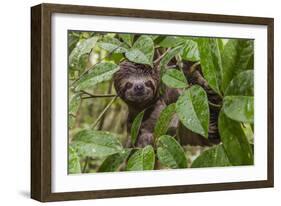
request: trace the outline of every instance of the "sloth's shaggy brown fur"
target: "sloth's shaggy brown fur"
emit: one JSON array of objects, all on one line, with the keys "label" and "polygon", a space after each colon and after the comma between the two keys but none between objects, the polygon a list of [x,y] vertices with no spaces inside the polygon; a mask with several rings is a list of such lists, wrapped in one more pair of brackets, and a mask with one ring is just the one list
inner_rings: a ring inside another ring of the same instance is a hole
[{"label": "sloth's shaggy brown fur", "polygon": [[[139,147],[143,147],[149,144],[153,144],[153,130],[161,112],[167,105],[176,101],[182,91],[178,89],[165,88],[164,93],[160,96],[160,74],[159,70],[146,65],[125,61],[119,64],[120,68],[114,75],[114,85],[118,95],[128,106],[129,113],[128,111],[127,125],[128,133],[130,133],[132,123],[138,113],[145,110],[143,120],[139,132],[136,144]],[[219,142],[219,136],[217,128],[217,122],[219,109],[215,107],[210,106],[210,116],[209,139],[203,137],[188,130],[181,124],[175,115],[170,124],[169,132],[171,135],[175,135],[177,129],[177,134],[182,144],[201,145],[209,146]],[[183,67],[184,72],[190,84],[200,84],[207,92],[209,101],[216,104],[222,100],[211,90],[203,77],[199,67],[194,70],[191,62],[184,62]]]}]

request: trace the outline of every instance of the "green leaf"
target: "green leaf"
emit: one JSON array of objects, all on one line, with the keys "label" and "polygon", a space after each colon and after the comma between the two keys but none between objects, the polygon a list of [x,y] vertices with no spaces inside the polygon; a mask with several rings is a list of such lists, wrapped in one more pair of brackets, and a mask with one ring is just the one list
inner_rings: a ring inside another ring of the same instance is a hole
[{"label": "green leaf", "polygon": [[98,172],[112,172],[117,171],[124,162],[125,162],[129,155],[131,151],[131,149],[124,149],[122,152],[114,154],[111,155],[106,158],[101,165],[98,170]]},{"label": "green leaf", "polygon": [[216,38],[201,38],[197,40],[198,47],[200,54],[200,61],[203,74],[204,77],[207,81],[209,85],[216,93],[221,94],[220,89],[221,84],[221,80],[222,66],[221,57],[217,40]]},{"label": "green leaf", "polygon": [[86,130],[82,130],[75,135],[71,144],[76,150],[79,156],[84,157],[88,156],[95,157],[103,157],[124,151],[122,145],[118,139],[118,136],[112,133],[111,133],[104,131]]},{"label": "green leaf", "polygon": [[74,174],[81,173],[81,169],[80,160],[74,148],[70,146],[69,149],[69,156],[68,169],[68,173],[70,174]]},{"label": "green leaf", "polygon": [[241,127],[244,133],[247,138],[249,143],[252,144],[254,144],[254,131],[252,125],[253,127],[253,124],[243,123],[242,127]]},{"label": "green leaf", "polygon": [[170,62],[172,58],[176,56],[176,55],[182,51],[182,46],[178,46],[178,47],[173,48],[166,53],[162,58],[159,65],[161,66],[159,67],[163,66],[166,67],[169,62]]},{"label": "green leaf", "polygon": [[165,84],[166,85],[171,88],[186,88],[188,85],[187,81],[183,73],[183,72],[180,71],[176,69],[167,69],[162,78],[162,80]]},{"label": "green leaf", "polygon": [[73,128],[75,125],[75,117],[74,116],[69,114],[68,117],[68,126],[69,128]]},{"label": "green leaf", "polygon": [[90,53],[91,50],[95,45],[98,39],[98,37],[93,37],[79,42],[76,46],[72,51],[69,56],[69,64],[72,68],[73,67],[79,63],[79,61],[80,57],[84,54]]},{"label": "green leaf", "polygon": [[73,94],[70,98],[69,103],[69,111],[67,111],[71,114],[76,115],[77,111],[78,110],[81,99],[80,94],[78,93]]},{"label": "green leaf", "polygon": [[210,114],[209,113],[209,107],[208,102],[207,95],[204,89],[197,85],[195,85],[190,88],[183,92],[183,93],[178,99],[176,103],[176,111],[179,118],[183,125],[192,131],[201,135],[207,138],[208,137],[209,119]]},{"label": "green leaf", "polygon": [[223,54],[224,48],[224,43],[223,39],[217,39],[218,43],[219,50],[221,54]]},{"label": "green leaf", "polygon": [[119,34],[119,36],[125,43],[131,47],[133,43],[134,35],[130,34]]},{"label": "green leaf", "polygon": [[75,48],[77,43],[78,43],[79,39],[79,35],[75,35],[75,32],[69,32],[68,35],[68,53],[69,55],[74,48]]},{"label": "green leaf", "polygon": [[254,49],[253,40],[248,40],[230,39],[226,44],[224,48],[224,51],[222,55],[223,73],[222,84],[223,92],[227,88],[229,83],[233,78],[234,77],[241,72],[246,70],[253,69],[253,57]]},{"label": "green leaf", "polygon": [[185,44],[181,55],[182,57],[182,59],[189,61],[199,61],[200,59],[200,57],[197,44],[195,41],[191,40],[187,40]]},{"label": "green leaf", "polygon": [[157,143],[157,156],[161,164],[170,168],[186,168],[187,166],[187,160],[183,149],[177,141],[172,137],[168,135],[164,135],[160,137],[159,136]]},{"label": "green leaf", "polygon": [[164,109],[163,109],[156,123],[154,130],[154,139],[156,140],[161,136],[167,133],[169,126],[170,123],[172,119],[176,109],[176,104],[174,103],[169,105]]},{"label": "green leaf", "polygon": [[89,73],[79,80],[77,83],[76,89],[79,90],[81,90],[86,89],[86,88],[95,86],[97,84],[107,80],[111,79],[114,73],[119,69],[118,65],[108,62],[104,62],[96,65],[95,66],[92,72]]},{"label": "green leaf", "polygon": [[254,122],[254,96],[253,98],[254,92],[254,71],[252,70],[248,70],[240,73],[232,79],[232,80],[229,84],[225,92],[225,97],[223,101],[223,108],[226,115],[230,118],[237,121],[252,123]]},{"label": "green leaf", "polygon": [[129,159],[126,168],[127,171],[137,171],[148,170],[152,170],[154,169],[155,161],[155,156],[153,148],[151,145],[149,145],[144,148],[140,149],[138,149]]},{"label": "green leaf", "polygon": [[124,53],[126,52],[128,48],[125,44],[121,42],[117,39],[112,37],[106,36],[108,37],[105,37],[102,41],[98,42],[98,46],[109,52],[118,53]]},{"label": "green leaf", "polygon": [[226,153],[223,147],[223,145],[219,145],[205,151],[199,156],[194,160],[191,166],[192,168],[211,167],[216,167],[231,166]]},{"label": "green leaf", "polygon": [[186,40],[184,37],[172,36],[169,36],[165,37],[162,41],[157,44],[160,46],[166,48],[177,47],[177,46],[185,44]]},{"label": "green leaf", "polygon": [[128,59],[129,60],[136,63],[152,65],[153,58],[154,54],[154,45],[153,41],[150,37],[146,35],[141,35],[134,44],[132,48],[127,52],[125,54]]},{"label": "green leaf", "polygon": [[145,111],[143,111],[139,113],[135,118],[132,124],[131,129],[131,140],[133,145],[134,145],[137,139],[137,138],[139,131],[142,121],[144,114]]},{"label": "green leaf", "polygon": [[160,74],[162,77],[164,73],[168,63],[170,62],[172,58],[173,58],[182,51],[182,46],[178,46],[178,47],[173,48],[166,53],[162,58],[159,64],[160,70]]},{"label": "green leaf", "polygon": [[229,160],[231,164],[236,166],[239,165],[252,165],[253,163],[253,154],[252,149],[241,127],[241,124],[233,120],[232,120],[225,115],[223,111],[221,111],[219,117],[218,123],[219,127],[219,131],[223,145]]},{"label": "green leaf", "polygon": [[246,96],[226,96],[223,101],[223,108],[226,115],[230,118],[237,121],[248,123],[254,123],[254,97]]},{"label": "green leaf", "polygon": [[248,70],[240,73],[232,79],[232,80],[229,84],[225,92],[225,96],[253,96],[254,94],[254,71],[252,70]]}]

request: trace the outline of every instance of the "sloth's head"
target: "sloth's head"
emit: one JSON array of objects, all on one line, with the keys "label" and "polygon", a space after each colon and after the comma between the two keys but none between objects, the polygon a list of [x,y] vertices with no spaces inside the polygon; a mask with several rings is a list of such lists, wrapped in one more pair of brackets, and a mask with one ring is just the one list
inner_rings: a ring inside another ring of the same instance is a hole
[{"label": "sloth's head", "polygon": [[158,94],[159,79],[159,75],[157,71],[149,66],[130,62],[129,61],[125,61],[119,64],[120,68],[114,75],[114,84],[117,94],[128,104],[133,104],[139,106],[144,106],[149,104],[155,100]]}]

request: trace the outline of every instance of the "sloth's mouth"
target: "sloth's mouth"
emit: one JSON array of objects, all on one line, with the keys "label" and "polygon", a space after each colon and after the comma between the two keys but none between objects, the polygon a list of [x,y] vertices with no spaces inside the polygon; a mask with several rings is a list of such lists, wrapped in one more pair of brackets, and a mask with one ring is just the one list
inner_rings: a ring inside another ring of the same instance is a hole
[{"label": "sloth's mouth", "polygon": [[135,95],[141,97],[139,96],[144,96],[145,93],[142,91],[138,92],[136,92]]}]

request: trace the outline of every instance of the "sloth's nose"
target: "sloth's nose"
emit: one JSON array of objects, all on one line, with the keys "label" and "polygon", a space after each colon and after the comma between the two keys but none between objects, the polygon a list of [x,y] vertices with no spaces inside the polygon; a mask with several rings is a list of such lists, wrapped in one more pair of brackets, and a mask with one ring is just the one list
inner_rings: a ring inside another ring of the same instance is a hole
[{"label": "sloth's nose", "polygon": [[140,93],[144,91],[144,85],[142,84],[137,84],[136,86],[135,84],[134,91]]}]

